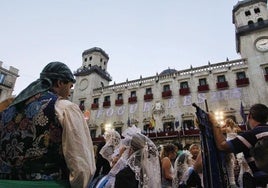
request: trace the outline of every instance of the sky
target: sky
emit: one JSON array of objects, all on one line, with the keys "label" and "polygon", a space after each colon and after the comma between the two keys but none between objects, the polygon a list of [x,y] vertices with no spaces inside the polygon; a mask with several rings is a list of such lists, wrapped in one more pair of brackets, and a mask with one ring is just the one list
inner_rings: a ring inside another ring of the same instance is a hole
[{"label": "sky", "polygon": [[33,0],[0,0],[0,59],[5,67],[12,66],[20,70],[13,94],[17,94],[34,80],[38,79],[40,73],[45,65],[52,61],[61,61],[68,65],[72,71],[76,71],[82,64],[82,51],[95,47],[101,47],[109,56],[107,71],[112,77],[110,84],[124,82],[130,80],[151,76],[169,68],[179,70],[189,69],[191,65],[195,67],[226,61],[227,56],[229,60],[239,59],[240,55],[236,53],[235,40],[235,28],[232,22],[232,7],[237,4],[238,0],[219,1],[211,0],[193,1],[171,0],[45,0],[41,1]]}]

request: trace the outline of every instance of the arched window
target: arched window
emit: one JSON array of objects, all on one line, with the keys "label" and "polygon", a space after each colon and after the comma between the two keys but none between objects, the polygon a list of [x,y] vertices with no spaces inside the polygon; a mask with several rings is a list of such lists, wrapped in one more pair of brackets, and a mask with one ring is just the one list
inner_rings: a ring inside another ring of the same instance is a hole
[{"label": "arched window", "polygon": [[252,15],[251,14],[251,13],[248,9],[246,12],[245,10],[245,15],[248,16]]},{"label": "arched window", "polygon": [[258,23],[263,23],[263,18],[258,18],[257,22],[258,20]]},{"label": "arched window", "polygon": [[254,8],[254,10],[255,14],[256,14],[260,13],[260,9],[257,7],[258,8]]},{"label": "arched window", "polygon": [[164,122],[163,124],[163,128],[164,132],[173,132],[174,130],[174,122],[167,121],[169,122]]},{"label": "arched window", "polygon": [[248,20],[248,25],[251,26],[253,26],[254,23],[251,19],[249,22]]}]

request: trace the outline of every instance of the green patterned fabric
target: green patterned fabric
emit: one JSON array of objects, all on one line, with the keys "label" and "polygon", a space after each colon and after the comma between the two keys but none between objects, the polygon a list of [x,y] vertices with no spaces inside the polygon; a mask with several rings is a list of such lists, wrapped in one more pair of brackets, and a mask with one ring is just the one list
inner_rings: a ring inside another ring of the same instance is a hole
[{"label": "green patterned fabric", "polygon": [[68,66],[63,63],[59,62],[52,62],[45,66],[43,70],[40,74],[40,78],[37,80],[33,82],[20,93],[14,100],[10,106],[15,105],[28,99],[36,95],[36,94],[44,92],[48,90],[52,87],[52,80],[56,80],[69,81],[75,83],[75,80],[73,75],[71,71],[68,67]]}]

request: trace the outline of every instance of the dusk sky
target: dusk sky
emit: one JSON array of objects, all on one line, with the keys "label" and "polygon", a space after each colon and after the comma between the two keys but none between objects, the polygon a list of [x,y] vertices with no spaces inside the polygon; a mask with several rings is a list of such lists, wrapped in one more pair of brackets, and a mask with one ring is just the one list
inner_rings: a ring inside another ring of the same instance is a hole
[{"label": "dusk sky", "polygon": [[17,94],[30,83],[38,78],[43,66],[52,61],[60,61],[66,63],[75,72],[82,64],[82,51],[95,47],[100,47],[109,55],[108,72],[113,79],[110,84],[123,82],[131,80],[154,75],[168,68],[180,70],[201,66],[211,63],[216,63],[225,61],[227,57],[231,60],[240,58],[235,49],[235,28],[232,22],[232,8],[239,1],[217,1],[213,0],[193,1],[169,0],[48,0],[42,1],[32,0],[9,0],[0,2],[0,22],[1,26],[0,45],[0,59],[5,67],[12,66],[19,69],[19,74],[13,94]]}]

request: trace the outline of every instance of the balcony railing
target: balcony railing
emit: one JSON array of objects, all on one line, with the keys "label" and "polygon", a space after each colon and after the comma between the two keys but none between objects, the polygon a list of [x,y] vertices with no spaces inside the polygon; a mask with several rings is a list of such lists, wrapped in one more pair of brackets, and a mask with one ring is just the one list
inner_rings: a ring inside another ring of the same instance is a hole
[{"label": "balcony railing", "polygon": [[263,75],[265,76],[265,80],[268,81],[268,74],[265,74],[267,75]]},{"label": "balcony railing", "polygon": [[145,94],[144,97],[144,101],[149,101],[153,100],[153,94]]},{"label": "balcony railing", "polygon": [[242,79],[238,79],[237,78],[236,83],[238,87],[243,87],[249,85],[249,79],[248,78],[244,78]]},{"label": "balcony railing", "polygon": [[179,94],[183,96],[188,95],[190,92],[190,88],[180,88],[179,90]]},{"label": "balcony railing", "polygon": [[91,107],[92,110],[97,109],[99,108],[99,104],[97,103],[93,103],[92,102]]},{"label": "balcony railing", "polygon": [[224,82],[218,82],[216,83],[217,89],[224,89],[229,87],[228,82],[226,81]]},{"label": "balcony railing", "polygon": [[111,102],[109,101],[104,101],[103,103],[103,107],[110,107],[111,106]]},{"label": "balcony railing", "polygon": [[209,86],[207,83],[206,85],[202,85],[198,86],[198,92],[205,92],[209,91]]},{"label": "balcony railing", "polygon": [[13,83],[6,80],[4,80],[4,81],[0,83],[0,85],[2,85],[6,87],[11,88],[13,87]]},{"label": "balcony railing", "polygon": [[137,97],[136,96],[134,97],[129,97],[128,100],[129,103],[136,103],[137,101]]},{"label": "balcony railing", "polygon": [[84,111],[85,110],[85,106],[81,104],[80,103],[79,107],[81,111]]},{"label": "balcony railing", "polygon": [[115,105],[118,106],[123,105],[123,99],[119,99],[115,100]]},{"label": "balcony railing", "polygon": [[162,94],[162,98],[170,98],[172,95],[172,91],[170,90],[166,91],[163,91]]}]

